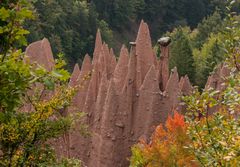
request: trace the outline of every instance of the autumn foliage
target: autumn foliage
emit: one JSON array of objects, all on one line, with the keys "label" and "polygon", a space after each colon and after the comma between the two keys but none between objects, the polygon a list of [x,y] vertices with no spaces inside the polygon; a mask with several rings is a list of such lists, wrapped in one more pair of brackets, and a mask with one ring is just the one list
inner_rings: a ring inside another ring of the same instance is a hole
[{"label": "autumn foliage", "polygon": [[188,126],[184,120],[184,116],[176,112],[175,112],[173,116],[169,116],[165,124],[166,125],[159,125],[156,129],[152,136],[151,142],[149,144],[145,141],[142,140],[136,145],[132,148],[131,166],[138,167],[157,167],[161,166],[165,167],[172,166],[189,166],[193,167],[198,165],[194,157],[184,146],[187,146],[191,142],[187,135],[187,130]]}]

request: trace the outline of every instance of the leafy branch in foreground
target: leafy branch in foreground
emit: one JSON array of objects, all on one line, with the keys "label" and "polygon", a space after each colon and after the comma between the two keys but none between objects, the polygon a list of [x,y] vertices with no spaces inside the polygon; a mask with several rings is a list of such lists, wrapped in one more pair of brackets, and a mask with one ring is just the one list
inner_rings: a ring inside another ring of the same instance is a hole
[{"label": "leafy branch in foreground", "polygon": [[211,89],[206,89],[201,93],[197,90],[190,96],[184,97],[183,99],[186,103],[188,112],[186,118],[189,125],[188,134],[192,141],[188,147],[196,157],[202,166],[240,166],[240,121],[239,117],[240,109],[239,111],[240,97],[240,56],[239,52],[240,26],[237,15],[231,12],[231,7],[235,1],[229,1],[230,5],[226,8],[229,12],[226,22],[229,23],[223,34],[225,40],[223,44],[226,54],[225,64],[230,71],[230,75],[226,78],[224,78],[223,89],[224,90],[218,91]]},{"label": "leafy branch in foreground", "polygon": [[[76,88],[69,88],[67,84],[69,77],[69,73],[63,69],[64,63],[61,58],[57,60],[54,68],[50,72],[36,64],[30,64],[25,55],[19,48],[26,44],[26,40],[25,35],[29,32],[22,27],[25,20],[33,17],[29,1],[25,0],[11,0],[2,2],[1,1],[0,16],[0,83],[1,87],[0,92],[0,166],[8,166],[8,167],[23,166],[81,166],[80,160],[71,160],[65,159],[61,161],[57,159],[54,149],[49,145],[51,139],[59,137],[71,129],[76,120],[75,115],[63,116],[62,113],[70,103],[76,91]],[[80,119],[83,115],[78,114]]]}]

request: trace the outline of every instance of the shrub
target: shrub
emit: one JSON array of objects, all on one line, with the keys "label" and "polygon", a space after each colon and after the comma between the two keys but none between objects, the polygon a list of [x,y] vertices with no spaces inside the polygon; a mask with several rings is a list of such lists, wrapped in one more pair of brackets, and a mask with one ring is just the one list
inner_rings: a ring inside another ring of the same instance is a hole
[{"label": "shrub", "polygon": [[187,146],[191,142],[187,135],[187,129],[188,125],[184,122],[184,117],[176,112],[175,111],[173,117],[169,116],[166,122],[165,127],[163,125],[159,125],[155,130],[152,136],[151,141],[149,144],[144,141],[143,140],[132,148],[131,166],[137,166],[141,167],[145,166],[149,167],[170,166],[198,166],[198,164],[195,160],[195,158],[191,152],[183,146]]}]

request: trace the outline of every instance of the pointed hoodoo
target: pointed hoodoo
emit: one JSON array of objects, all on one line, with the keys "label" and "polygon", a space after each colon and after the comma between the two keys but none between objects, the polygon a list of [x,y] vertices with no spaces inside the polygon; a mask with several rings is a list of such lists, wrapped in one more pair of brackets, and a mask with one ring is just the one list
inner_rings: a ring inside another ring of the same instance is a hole
[{"label": "pointed hoodoo", "polygon": [[[151,122],[153,114],[151,112],[151,108],[154,96],[158,96],[161,93],[159,89],[156,72],[156,71],[153,64],[152,66],[148,72],[140,89],[138,96],[139,99],[138,102],[137,110],[135,112],[134,127],[133,131],[134,131],[135,138],[136,140],[143,135],[146,135],[148,131],[148,129],[152,126]],[[146,137],[148,136],[143,136]]]},{"label": "pointed hoodoo", "polygon": [[173,70],[172,68],[171,74],[167,83],[166,90],[167,91],[169,91],[170,90],[172,85],[178,85],[176,87],[178,88],[179,87],[178,82],[179,84],[179,77],[178,72],[176,66]]},{"label": "pointed hoodoo", "polygon": [[80,75],[79,75],[77,80],[77,84],[79,87],[79,88],[74,98],[73,99],[74,103],[75,103],[77,108],[81,111],[83,110],[83,108],[87,94],[89,84],[90,80],[89,76],[91,75],[92,68],[91,59],[89,55],[85,55],[85,57],[82,64]]},{"label": "pointed hoodoo", "polygon": [[126,103],[128,115],[127,121],[127,125],[126,126],[128,127],[127,132],[129,135],[133,125],[134,113],[135,107],[136,109],[136,105],[135,101],[136,101],[138,97],[136,97],[136,66],[137,62],[136,55],[136,43],[134,42],[130,42],[131,47],[129,63],[128,64],[128,70],[125,81],[123,89],[123,94],[126,94]]},{"label": "pointed hoodoo", "polygon": [[224,63],[217,66],[217,67],[212,74],[212,75],[209,76],[207,82],[205,86],[205,89],[211,88],[210,87],[218,90],[221,91],[225,89],[226,85],[224,85],[224,81],[226,78],[226,77],[230,75],[230,70],[227,66],[226,63]]},{"label": "pointed hoodoo", "polygon": [[205,89],[213,88],[216,89],[218,88],[220,79],[221,79],[221,72],[222,64],[221,64],[217,66],[212,75],[209,76],[207,82],[205,86]]},{"label": "pointed hoodoo", "polygon": [[104,43],[103,46],[104,54],[106,62],[107,63],[109,63],[111,59],[110,48],[109,50],[108,44]]},{"label": "pointed hoodoo", "polygon": [[[32,43],[27,47],[25,52],[31,64],[36,64],[41,66],[47,70],[50,71],[54,69],[55,64],[51,48],[49,41],[45,38],[43,40],[37,41]],[[42,99],[47,100],[53,95],[53,91],[45,90],[44,91],[44,86],[41,84],[37,84],[37,86],[32,88],[33,90],[36,88],[40,90],[38,91],[42,91]],[[29,95],[33,93],[35,91],[28,91]],[[30,107],[29,106],[28,110],[34,109]],[[26,107],[30,105],[25,105]]]},{"label": "pointed hoodoo", "polygon": [[180,92],[179,85],[179,77],[176,66],[172,71],[166,86],[166,89],[164,93],[167,97],[167,98],[169,101],[169,106],[171,106],[171,110],[177,109],[178,105]]},{"label": "pointed hoodoo", "polygon": [[110,48],[110,53],[111,57],[116,57],[112,48]]},{"label": "pointed hoodoo", "polygon": [[117,64],[116,57],[112,48],[110,50],[111,61],[110,68],[110,79],[113,75],[114,71]]},{"label": "pointed hoodoo", "polygon": [[84,86],[85,90],[87,86],[84,82],[88,82],[86,81],[87,77],[88,76],[89,76],[92,70],[92,65],[90,56],[87,54],[86,54],[83,61],[81,68],[81,71],[77,81],[79,85]]},{"label": "pointed hoodoo", "polygon": [[[72,87],[76,88],[78,85],[79,87],[78,80],[80,74],[80,70],[78,64],[75,64],[74,70],[73,71],[69,82],[69,86]],[[67,109],[65,113],[64,111],[64,114],[71,113],[78,111],[78,97],[79,96],[75,95],[72,100],[71,104]]]},{"label": "pointed hoodoo", "polygon": [[160,77],[159,75],[160,86],[160,90],[163,91],[167,88],[166,87],[169,77],[169,44],[171,43],[171,39],[168,37],[163,37],[158,40],[159,46],[160,44],[161,53],[159,69],[159,73]]},{"label": "pointed hoodoo", "polygon": [[85,56],[81,67],[81,71],[86,72],[87,71],[91,71],[92,67],[91,60],[90,56],[87,54]]},{"label": "pointed hoodoo", "polygon": [[144,21],[141,21],[136,41],[136,46],[137,64],[137,88],[140,88],[146,75],[150,68],[154,63],[152,47],[150,34],[148,26]]},{"label": "pointed hoodoo", "polygon": [[121,92],[124,84],[124,83],[127,73],[128,68],[129,54],[127,48],[123,45],[121,49],[120,56],[117,64],[115,69],[113,79],[117,89],[117,91]]},{"label": "pointed hoodoo", "polygon": [[127,96],[127,103],[129,115],[129,126],[132,127],[132,123],[133,113],[135,106],[134,100],[135,102],[136,100],[136,94],[137,90],[136,85],[136,67],[137,63],[136,52],[136,43],[134,42],[130,42],[131,48],[130,54],[130,58],[128,64],[128,69],[124,85],[123,92],[126,92]]},{"label": "pointed hoodoo", "polygon": [[[95,105],[98,91],[99,86],[98,83],[98,67],[99,63],[97,61],[94,67],[94,70],[92,71],[91,78],[89,82],[88,90],[87,91],[86,98],[83,109],[80,110],[86,113],[86,117],[84,117],[83,122],[83,123],[87,124],[90,131],[91,131],[92,125],[92,121],[93,117],[92,113],[95,109]],[[84,162],[87,162],[89,158],[90,157],[88,157],[91,144],[91,138],[89,137],[84,137],[82,136],[78,133],[75,132],[80,130],[79,128],[78,130],[76,126],[76,131],[73,131],[70,136],[70,147],[71,151],[70,153],[71,157],[79,158],[80,159]]]},{"label": "pointed hoodoo", "polygon": [[71,76],[70,80],[69,85],[70,86],[72,87],[77,86],[77,81],[80,74],[80,70],[78,64],[75,64],[74,69]]},{"label": "pointed hoodoo", "polygon": [[130,152],[128,148],[132,145],[131,138],[131,132],[133,127],[134,111],[137,105],[136,104],[136,84],[136,66],[137,62],[136,53],[136,42],[130,42],[131,49],[130,52],[130,56],[127,65],[127,71],[123,86],[122,92],[121,95],[121,106],[119,106],[120,110],[123,114],[124,116],[123,123],[125,126],[123,134],[124,137],[123,142],[124,147],[122,151],[123,156],[121,162],[123,167],[124,166],[128,166],[126,160],[125,162],[126,157],[130,157]]},{"label": "pointed hoodoo", "polygon": [[220,76],[219,83],[217,89],[221,91],[224,91],[222,90],[226,89],[226,84],[223,83],[226,83],[226,79],[229,75],[230,77],[230,72],[231,72],[229,68],[226,63],[223,63],[222,67],[220,71]]},{"label": "pointed hoodoo", "polygon": [[99,86],[99,74],[98,76],[99,70],[98,71],[99,65],[99,63],[96,63],[93,71],[92,72],[91,78],[89,83],[88,92],[84,106],[84,107],[83,111],[89,114],[92,110],[93,112],[95,102],[96,102]]},{"label": "pointed hoodoo", "polygon": [[118,94],[117,93],[115,85],[113,81],[114,80],[111,80],[109,86],[105,103],[104,110],[102,117],[102,121],[101,132],[102,139],[99,143],[100,147],[100,164],[95,165],[100,167],[105,166],[122,166],[121,164],[122,162],[118,159],[123,159],[117,155],[122,155],[123,145],[123,135],[122,137],[123,130],[125,126],[124,125],[121,121],[122,121],[121,112],[119,111],[120,99]]},{"label": "pointed hoodoo", "polygon": [[104,56],[105,66],[107,77],[109,80],[111,76],[111,62],[112,58],[110,52],[110,50],[107,44],[104,43],[103,46],[103,52]]},{"label": "pointed hoodoo", "polygon": [[100,124],[99,124],[101,120],[101,118],[103,111],[104,106],[107,94],[109,82],[106,75],[105,75],[101,78],[101,82],[99,88],[96,104],[96,108],[94,112],[95,112],[94,117],[94,130],[98,130],[99,132],[100,128]]},{"label": "pointed hoodoo", "polygon": [[191,91],[192,93],[193,88],[187,75],[183,76],[185,77],[181,77],[179,84],[180,92],[181,90],[182,95],[190,95]]},{"label": "pointed hoodoo", "polygon": [[55,63],[51,47],[50,43],[47,38],[44,38],[42,41],[42,46],[44,51],[47,58],[48,64],[50,69],[52,69],[54,67]]},{"label": "pointed hoodoo", "polygon": [[26,55],[29,57],[30,63],[37,63],[45,68],[49,71],[51,71],[53,68],[55,63],[54,60],[51,48],[49,41],[45,38],[43,40],[37,41],[33,43],[30,44],[26,49]]},{"label": "pointed hoodoo", "polygon": [[107,73],[107,64],[104,50],[102,47],[101,53],[100,51],[98,62],[99,75],[100,79],[99,77],[100,80],[101,76]]},{"label": "pointed hoodoo", "polygon": [[99,28],[97,31],[95,43],[95,47],[93,55],[93,64],[95,64],[98,60],[99,55],[101,51],[103,43],[102,42],[101,34]]},{"label": "pointed hoodoo", "polygon": [[92,145],[90,149],[90,154],[88,162],[88,166],[96,166],[96,165],[99,161],[99,156],[100,158],[99,151],[100,151],[99,147],[100,147],[99,143],[102,139],[101,132],[101,128],[102,118],[104,106],[106,99],[109,83],[109,82],[106,75],[104,75],[101,80],[101,82],[98,94],[95,110],[94,118],[93,122],[94,122],[92,130],[92,134],[91,143]]}]

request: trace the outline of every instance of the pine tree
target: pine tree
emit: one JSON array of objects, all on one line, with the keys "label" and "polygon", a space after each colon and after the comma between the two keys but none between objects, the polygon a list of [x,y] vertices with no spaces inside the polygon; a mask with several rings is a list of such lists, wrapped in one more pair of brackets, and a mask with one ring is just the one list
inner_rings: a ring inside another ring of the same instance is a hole
[{"label": "pine tree", "polygon": [[175,67],[176,66],[181,77],[187,74],[192,82],[194,81],[195,71],[193,55],[192,50],[189,39],[186,31],[187,30],[180,27],[176,29],[170,34],[173,42],[172,43],[170,47],[171,47],[170,58],[170,67],[171,69]]},{"label": "pine tree", "polygon": [[204,88],[204,87],[206,83],[207,79],[211,72],[213,72],[214,68],[224,59],[224,52],[222,43],[221,39],[221,35],[219,34],[213,35],[213,33],[203,45],[201,50],[194,49],[194,57],[195,61],[196,69],[195,81],[200,88]]}]

